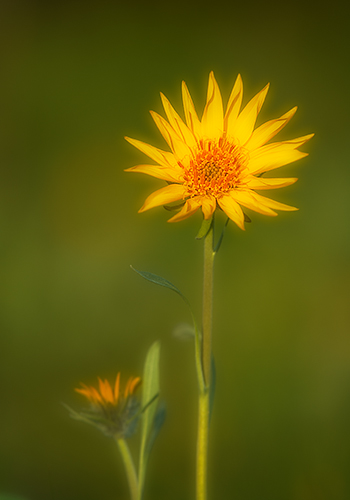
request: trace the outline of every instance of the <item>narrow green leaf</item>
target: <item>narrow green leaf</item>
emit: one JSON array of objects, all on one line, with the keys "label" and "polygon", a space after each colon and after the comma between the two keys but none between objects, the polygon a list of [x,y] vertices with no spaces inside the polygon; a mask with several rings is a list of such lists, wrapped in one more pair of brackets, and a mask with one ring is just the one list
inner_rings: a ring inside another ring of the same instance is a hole
[{"label": "narrow green leaf", "polygon": [[85,417],[83,413],[79,413],[74,410],[64,403],[61,404],[69,411],[69,413],[70,417],[76,420],[85,422],[91,424],[91,420]]},{"label": "narrow green leaf", "polygon": [[243,213],[244,215],[244,222],[249,223],[251,223],[251,220],[249,216],[245,213]]},{"label": "narrow green leaf", "polygon": [[85,411],[77,412],[64,403],[61,404],[69,411],[70,415],[70,417],[76,420],[87,423],[91,425],[99,427],[101,425],[106,427],[110,424],[109,420],[103,417],[104,416],[94,415],[93,413],[83,412]]},{"label": "narrow green leaf", "polygon": [[140,411],[136,416],[138,416],[146,411],[150,405],[152,405],[159,396],[158,392],[157,394],[154,395],[151,400],[146,403],[146,404]]},{"label": "narrow green leaf", "polygon": [[199,240],[206,236],[209,231],[210,230],[213,219],[214,218],[207,219],[209,220],[203,219],[200,229],[195,238],[195,239]]},{"label": "narrow green leaf", "polygon": [[217,253],[220,248],[220,247],[222,243],[225,231],[230,219],[228,217],[224,225],[221,233],[215,248],[214,251],[215,255]]},{"label": "narrow green leaf", "polygon": [[190,304],[188,300],[180,291],[177,287],[167,280],[159,276],[152,273],[139,271],[134,268],[130,266],[133,270],[145,279],[151,282],[164,287],[168,288],[173,291],[177,293],[184,301],[189,308],[192,317],[194,328],[195,333],[196,353],[196,364],[199,383],[201,388],[204,388],[204,383],[202,362],[201,357],[200,350],[201,338],[200,340],[201,334],[198,328],[196,320]]},{"label": "narrow green leaf", "polygon": [[[157,407],[156,398],[159,393],[159,364],[160,344],[157,340],[150,348],[147,355],[145,363],[143,376],[142,407],[148,406],[142,414],[142,428],[139,469],[139,487],[142,495],[142,492],[149,453],[148,444],[150,435],[153,425]],[[154,403],[150,404],[149,403],[152,399],[154,399]]]},{"label": "narrow green leaf", "polygon": [[149,455],[153,447],[155,441],[164,423],[166,416],[166,406],[164,401],[161,401],[157,410],[154,416],[154,419],[152,429],[150,433],[147,445],[147,454]]},{"label": "narrow green leaf", "polygon": [[182,294],[178,288],[169,281],[162,277],[152,273],[148,272],[143,272],[136,269],[132,266],[130,266],[133,271],[134,269],[134,271],[145,279],[151,282],[160,286],[162,286],[169,289],[173,291],[182,297],[182,298],[189,306],[187,298]]}]

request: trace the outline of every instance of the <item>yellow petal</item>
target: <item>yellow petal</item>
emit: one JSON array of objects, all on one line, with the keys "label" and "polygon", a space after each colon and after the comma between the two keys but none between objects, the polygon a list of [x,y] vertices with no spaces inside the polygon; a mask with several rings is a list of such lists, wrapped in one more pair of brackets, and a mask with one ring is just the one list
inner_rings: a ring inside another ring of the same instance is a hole
[{"label": "yellow petal", "polygon": [[161,93],[161,97],[163,105],[165,111],[170,124],[182,141],[186,144],[191,148],[194,148],[196,145],[196,140],[191,130],[184,123],[180,117],[174,109],[166,97]]},{"label": "yellow petal", "polygon": [[99,377],[99,385],[100,393],[104,400],[107,402],[113,403],[114,401],[113,394],[112,390],[108,381],[106,380],[103,382]]},{"label": "yellow petal", "polygon": [[133,172],[142,173],[164,180],[171,182],[179,182],[183,174],[183,170],[179,167],[178,168],[172,167],[168,167],[149,165],[140,165],[132,167],[124,170],[128,172]]},{"label": "yellow petal", "polygon": [[[91,401],[101,402],[102,404],[102,399],[98,392],[94,388],[86,386],[85,384],[81,384],[83,388],[76,388],[75,391],[83,395],[88,399]],[[95,390],[95,394],[94,392]]]},{"label": "yellow petal", "polygon": [[267,142],[279,132],[289,121],[294,115],[298,107],[294,107],[288,112],[281,116],[280,118],[268,121],[256,129],[254,131],[252,135],[247,143],[245,147],[250,150],[254,150],[261,146]]},{"label": "yellow petal", "polygon": [[202,131],[201,124],[198,118],[193,102],[187,87],[184,81],[182,83],[182,92],[183,102],[185,117],[187,125],[190,129],[196,138],[199,139],[202,135]]},{"label": "yellow petal", "polygon": [[244,223],[244,215],[242,209],[234,199],[230,193],[218,198],[218,202],[220,206],[227,216],[232,220],[243,230],[245,230]]},{"label": "yellow petal", "polygon": [[[88,388],[75,388],[74,390],[78,393],[82,394],[86,396],[87,396],[91,393],[90,392]],[[82,385],[84,385],[83,383]]]},{"label": "yellow petal", "polygon": [[281,141],[280,143],[276,143],[274,144],[279,144],[295,148],[297,148],[301,146],[310,140],[315,134],[312,133],[295,139],[286,141]]},{"label": "yellow petal", "polygon": [[103,400],[101,396],[98,392],[94,387],[90,387],[91,396],[94,401],[103,404]]},{"label": "yellow petal", "polygon": [[219,88],[215,79],[213,72],[211,72],[209,77],[209,81],[207,95],[207,102],[203,113],[202,122],[202,132],[204,137],[211,139],[219,139],[223,134],[223,109],[222,100]]},{"label": "yellow petal", "polygon": [[236,189],[231,191],[231,195],[234,200],[240,204],[252,210],[265,215],[273,216],[278,215],[274,211],[269,208],[256,197],[260,196],[251,191],[247,190],[242,190]]},{"label": "yellow petal", "polygon": [[177,161],[172,153],[161,150],[141,141],[127,137],[124,138],[131,144],[161,165],[169,167],[175,166],[177,165]]},{"label": "yellow petal", "polygon": [[285,150],[297,149],[311,139],[315,134],[310,134],[294,139],[278,142],[271,143],[258,148],[250,153],[250,158],[269,152],[274,152],[277,150],[282,150],[287,149]]},{"label": "yellow petal", "polygon": [[231,93],[228,103],[224,119],[224,130],[228,135],[232,135],[231,131],[232,131],[240,110],[243,94],[243,85],[240,73],[237,78]]},{"label": "yellow petal", "polygon": [[256,193],[254,193],[256,200],[263,204],[267,207],[271,209],[277,210],[288,211],[296,211],[299,209],[298,208],[284,204],[281,203]]},{"label": "yellow petal", "polygon": [[180,161],[185,157],[190,155],[191,151],[187,145],[183,142],[174,130],[167,121],[156,112],[151,111],[151,115],[155,122],[162,135],[169,145],[172,151],[176,156]]},{"label": "yellow petal", "polygon": [[[303,158],[309,154],[287,147],[281,146],[270,151],[268,150],[261,154],[256,154],[252,153],[250,159],[248,168],[251,173],[256,175],[260,173],[269,171],[275,169]],[[260,150],[256,150],[257,152]]]},{"label": "yellow petal", "polygon": [[202,197],[202,211],[205,219],[208,220],[213,214],[216,208],[216,201],[214,197],[210,195],[208,195]]},{"label": "yellow petal", "polygon": [[130,394],[134,394],[133,393],[138,386],[141,382],[141,378],[139,377],[135,377],[130,384]]},{"label": "yellow petal", "polygon": [[255,96],[251,99],[242,111],[238,117],[229,135],[238,140],[240,145],[243,146],[249,139],[252,134],[256,121],[258,115],[264,102],[269,87],[269,83]]},{"label": "yellow petal", "polygon": [[164,187],[152,193],[146,200],[144,204],[139,211],[139,213],[145,211],[154,207],[173,202],[183,198],[185,190],[184,186],[179,184],[171,184]]},{"label": "yellow petal", "polygon": [[90,391],[89,389],[75,388],[74,390],[78,393],[79,393],[85,396],[90,399],[91,396]]},{"label": "yellow petal", "polygon": [[201,204],[200,201],[200,197],[195,197],[187,200],[185,204],[179,212],[174,216],[167,221],[170,222],[176,222],[181,221],[188,218],[189,217],[197,211]]},{"label": "yellow petal", "polygon": [[125,388],[124,395],[125,399],[129,396],[131,381],[132,383],[132,379],[131,376],[128,380],[128,381]]},{"label": "yellow petal", "polygon": [[295,178],[272,178],[258,177],[254,177],[248,181],[248,187],[251,189],[255,189],[262,190],[280,188],[288,186],[294,183],[299,179]]},{"label": "yellow petal", "polygon": [[120,389],[120,371],[117,375],[114,390],[114,394],[115,404],[117,404],[119,399]]}]

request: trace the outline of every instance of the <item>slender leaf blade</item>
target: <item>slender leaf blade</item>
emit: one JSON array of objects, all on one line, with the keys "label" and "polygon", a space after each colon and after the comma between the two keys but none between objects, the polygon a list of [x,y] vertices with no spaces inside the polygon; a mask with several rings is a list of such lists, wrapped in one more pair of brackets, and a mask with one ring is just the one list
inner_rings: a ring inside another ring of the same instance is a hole
[{"label": "slender leaf blade", "polygon": [[222,230],[219,238],[215,248],[214,251],[215,255],[218,252],[221,246],[225,232],[227,226],[230,220],[231,219],[227,218]]},{"label": "slender leaf blade", "polygon": [[199,240],[206,236],[210,229],[212,224],[213,220],[212,218],[208,219],[203,219],[201,226],[195,238],[195,239]]},{"label": "slender leaf blade", "polygon": [[155,441],[164,423],[166,416],[166,406],[164,401],[161,401],[154,416],[154,419],[152,429],[150,433],[147,445],[147,454],[149,455],[153,447]]},{"label": "slender leaf blade", "polygon": [[144,368],[143,380],[142,403],[142,407],[144,407],[155,397],[155,401],[151,404],[150,404],[142,414],[142,428],[140,454],[139,473],[139,487],[142,492],[147,463],[150,450],[148,446],[149,436],[152,429],[157,407],[156,397],[159,393],[159,366],[160,344],[157,340],[150,348],[147,355]]},{"label": "slender leaf blade", "polygon": [[183,300],[188,304],[188,300],[187,299],[181,292],[178,288],[169,281],[162,277],[152,273],[140,271],[136,269],[132,266],[130,266],[132,270],[133,270],[138,274],[148,281],[158,285],[169,289],[180,295]]}]

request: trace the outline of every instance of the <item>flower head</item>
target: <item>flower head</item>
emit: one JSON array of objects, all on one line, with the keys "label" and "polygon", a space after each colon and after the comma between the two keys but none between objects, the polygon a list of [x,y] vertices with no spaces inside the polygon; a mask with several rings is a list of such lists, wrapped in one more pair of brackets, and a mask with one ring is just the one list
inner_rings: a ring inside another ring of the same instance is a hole
[{"label": "flower head", "polygon": [[307,153],[302,152],[297,149],[309,140],[313,134],[287,141],[268,143],[291,119],[297,108],[293,108],[279,118],[271,120],[254,129],[257,117],[265,99],[268,89],[268,85],[249,101],[247,105],[241,110],[243,87],[240,74],[237,78],[224,113],[221,94],[212,71],[209,77],[207,100],[201,121],[199,120],[186,84],[182,84],[183,104],[186,124],[179,116],[165,96],[161,93],[161,98],[168,121],[158,114],[150,111],[157,126],[170,148],[171,152],[164,151],[140,141],[126,137],[129,142],[155,161],[156,165],[140,165],[127,169],[127,171],[144,173],[166,181],[168,185],[152,193],[146,200],[139,212],[158,206],[177,201],[182,199],[182,208],[169,222],[180,221],[190,216],[201,207],[205,219],[209,219],[218,206],[241,228],[244,229],[244,215],[241,206],[266,215],[277,215],[276,210],[292,211],[297,209],[263,196],[255,191],[284,187],[295,183],[297,178],[281,178],[261,177],[264,173],[305,157]]},{"label": "flower head", "polygon": [[138,399],[134,395],[135,391],[141,382],[140,377],[130,377],[125,387],[124,392],[120,392],[120,373],[118,373],[113,389],[108,381],[99,379],[99,389],[81,383],[82,388],[76,388],[75,391],[85,396],[90,403],[90,408],[81,412],[75,412],[70,410],[73,417],[77,419],[85,421],[97,427],[105,434],[109,436],[123,437],[127,437],[133,433],[136,427],[138,414],[140,406]]}]

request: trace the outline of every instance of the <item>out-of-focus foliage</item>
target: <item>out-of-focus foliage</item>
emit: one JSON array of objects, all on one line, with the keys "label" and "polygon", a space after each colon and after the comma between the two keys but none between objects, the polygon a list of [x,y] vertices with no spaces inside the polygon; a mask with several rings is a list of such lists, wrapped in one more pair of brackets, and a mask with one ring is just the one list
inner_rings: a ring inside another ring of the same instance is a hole
[{"label": "out-of-focus foliage", "polygon": [[[213,346],[217,371],[217,387],[211,425],[210,493],[212,499],[344,500],[350,497],[349,468],[350,464],[349,219],[349,113],[348,21],[340,4],[291,3],[161,2],[46,2],[17,0],[1,4],[0,179],[0,360],[1,403],[0,420],[0,490],[31,500],[106,500],[129,497],[123,468],[112,440],[70,419],[61,402],[73,407],[78,399],[73,390],[81,380],[92,383],[97,375],[112,379],[117,371],[140,377],[147,349],[157,338],[162,342],[160,396],[167,401],[167,419],[150,458],[144,499],[193,499],[196,415],[196,382],[193,348],[189,342],[179,342],[171,333],[178,324],[191,321],[186,305],[174,295],[139,278],[129,266],[164,276],[181,289],[199,316],[201,298],[202,242],[194,239],[202,222],[199,214],[180,224],[166,224],[169,213],[159,210],[136,214],[148,192],[164,185],[159,180],[124,173],[123,169],[144,162],[144,157],[122,139],[125,134],[166,149],[147,110],[162,112],[159,91],[163,91],[177,109],[181,109],[181,79],[187,83],[199,111],[204,102],[209,72],[213,69],[226,101],[238,72],[242,74],[248,99],[269,81],[272,86],[259,118],[262,122],[282,114],[296,104],[299,108],[283,138],[315,132],[315,137],[305,149],[311,156],[283,170],[283,176],[298,176],[296,185],[284,189],[279,200],[299,207],[301,211],[270,218],[252,214],[245,233],[229,223],[216,261]],[[139,444],[135,435],[130,444],[136,455]]]}]

